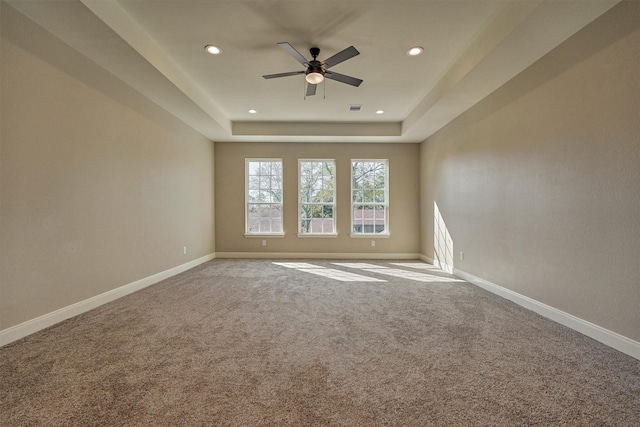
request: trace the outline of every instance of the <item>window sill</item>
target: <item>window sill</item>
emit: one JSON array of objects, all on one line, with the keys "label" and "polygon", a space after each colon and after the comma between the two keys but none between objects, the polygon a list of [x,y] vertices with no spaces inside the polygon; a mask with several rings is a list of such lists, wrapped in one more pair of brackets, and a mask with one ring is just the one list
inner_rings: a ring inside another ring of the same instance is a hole
[{"label": "window sill", "polygon": [[247,238],[284,238],[285,233],[244,233],[244,237]]},{"label": "window sill", "polygon": [[337,238],[337,233],[333,233],[329,234],[329,233],[325,234],[315,233],[298,233],[297,236],[299,238]]},{"label": "window sill", "polygon": [[378,239],[377,238],[383,239],[390,238],[390,234],[388,233],[350,233],[350,237],[353,238]]}]

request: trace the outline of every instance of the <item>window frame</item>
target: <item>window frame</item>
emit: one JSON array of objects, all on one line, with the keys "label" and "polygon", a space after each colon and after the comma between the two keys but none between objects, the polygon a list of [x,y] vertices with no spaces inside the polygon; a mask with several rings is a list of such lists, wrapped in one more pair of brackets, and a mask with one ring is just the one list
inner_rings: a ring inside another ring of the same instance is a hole
[{"label": "window frame", "polygon": [[[390,164],[389,159],[359,159],[350,159],[350,185],[351,189],[350,200],[350,238],[388,238],[390,235],[389,213],[390,209],[389,197],[390,179]],[[366,162],[385,163],[384,202],[354,202],[354,171],[354,162]],[[354,231],[356,224],[354,222],[354,212],[357,205],[365,205],[382,206],[384,209],[384,232],[375,232],[375,213],[374,216],[374,230],[368,232],[364,231],[358,232]]]},{"label": "window frame", "polygon": [[[285,233],[284,232],[284,163],[282,158],[245,158],[245,195],[244,200],[245,224],[244,237],[283,237]],[[260,203],[250,202],[249,198],[250,184],[250,162],[269,162],[280,163],[281,167],[281,176],[280,174],[281,186],[280,190],[281,192],[279,202],[262,202]],[[281,231],[271,232],[252,232],[249,228],[250,219],[249,210],[251,204],[274,205],[280,205],[280,227]]]},{"label": "window frame", "polygon": [[[336,159],[322,158],[303,158],[298,160],[298,213],[297,236],[301,238],[337,238],[337,164]],[[306,202],[303,204],[313,204],[323,206],[331,205],[332,209],[332,215],[333,231],[329,233],[325,232],[315,233],[302,231],[302,204],[303,206],[301,191],[302,181],[302,164],[305,162],[311,162],[322,163],[331,162],[333,165],[333,203],[320,202],[316,203]]]}]

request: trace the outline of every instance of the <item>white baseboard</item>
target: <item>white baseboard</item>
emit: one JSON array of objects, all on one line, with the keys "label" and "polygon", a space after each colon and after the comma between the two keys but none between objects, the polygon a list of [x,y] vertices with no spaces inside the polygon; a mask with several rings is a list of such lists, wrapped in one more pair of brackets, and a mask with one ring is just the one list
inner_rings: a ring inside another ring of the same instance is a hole
[{"label": "white baseboard", "polygon": [[635,358],[640,360],[640,342],[631,339],[611,331],[592,323],[523,295],[490,282],[458,269],[454,269],[453,274],[458,277],[466,281],[511,301],[540,315],[572,329],[615,349]]},{"label": "white baseboard", "polygon": [[321,253],[299,252],[215,252],[215,258],[220,259],[231,259],[235,258],[240,259],[370,259],[383,260],[390,259],[394,260],[413,259],[420,259],[420,255],[416,253]]},{"label": "white baseboard", "polygon": [[79,302],[46,314],[0,331],[0,347],[24,337],[100,306],[104,304],[122,297],[142,289],[190,269],[214,258],[215,254],[210,254],[200,258],[122,286]]},{"label": "white baseboard", "polygon": [[434,261],[435,260],[425,255],[421,254],[419,254],[419,259],[425,262],[430,264],[435,265]]}]

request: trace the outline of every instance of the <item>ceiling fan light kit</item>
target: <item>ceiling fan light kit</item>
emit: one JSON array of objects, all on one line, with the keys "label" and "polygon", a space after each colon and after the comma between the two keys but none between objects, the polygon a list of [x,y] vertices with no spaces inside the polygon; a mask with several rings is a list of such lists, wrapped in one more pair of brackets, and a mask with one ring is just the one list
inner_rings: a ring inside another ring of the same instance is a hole
[{"label": "ceiling fan light kit", "polygon": [[305,78],[308,83],[313,84],[317,84],[321,83],[324,79],[323,73],[314,71],[307,74]]},{"label": "ceiling fan light kit", "polygon": [[324,61],[316,60],[320,52],[320,48],[314,47],[310,48],[310,53],[313,59],[309,61],[296,50],[293,46],[286,42],[279,42],[279,46],[305,67],[306,70],[266,75],[262,75],[266,79],[276,78],[304,74],[308,84],[306,94],[308,97],[316,94],[316,85],[324,81],[325,77],[332,80],[358,87],[363,80],[330,71],[328,69],[359,54],[359,52],[355,47],[351,46],[341,51]]}]

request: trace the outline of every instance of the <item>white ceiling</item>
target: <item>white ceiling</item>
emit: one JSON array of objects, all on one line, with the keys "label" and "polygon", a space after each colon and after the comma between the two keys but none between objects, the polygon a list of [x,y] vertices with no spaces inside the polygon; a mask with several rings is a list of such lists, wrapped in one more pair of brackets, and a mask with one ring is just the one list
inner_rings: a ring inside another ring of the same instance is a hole
[{"label": "white ceiling", "polygon": [[[212,140],[217,141],[402,142],[421,142],[617,3],[620,0],[380,0],[57,0],[6,0],[9,4]],[[361,54],[335,66],[332,71],[363,79],[359,88],[331,80],[318,86],[317,95],[305,98],[304,75],[266,80],[261,75],[303,70],[303,66],[275,44],[286,40],[310,60],[309,48],[319,46],[323,60],[353,44]],[[424,54],[410,58],[405,52],[412,46],[423,46]],[[220,47],[223,53],[214,57],[203,49],[209,43]],[[351,104],[362,104],[361,112],[349,112]],[[381,116],[374,113],[379,109],[386,111]],[[258,114],[249,114],[248,109],[256,109]]]}]

